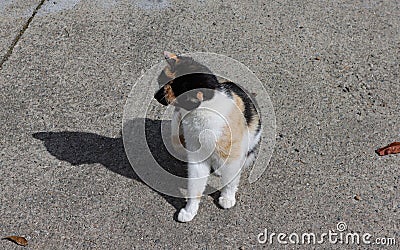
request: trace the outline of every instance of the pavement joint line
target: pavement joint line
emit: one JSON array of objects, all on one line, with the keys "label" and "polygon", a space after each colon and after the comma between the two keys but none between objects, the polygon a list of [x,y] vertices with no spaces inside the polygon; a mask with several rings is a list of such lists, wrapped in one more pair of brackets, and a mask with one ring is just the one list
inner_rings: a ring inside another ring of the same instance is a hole
[{"label": "pavement joint line", "polygon": [[15,47],[21,38],[24,33],[28,28],[33,19],[42,6],[45,2],[47,0],[41,0],[41,1],[34,10],[32,14],[27,21],[23,26],[16,37],[14,39],[8,50],[1,60],[0,63],[0,71],[2,70],[3,66],[3,65],[9,58],[12,54]]}]

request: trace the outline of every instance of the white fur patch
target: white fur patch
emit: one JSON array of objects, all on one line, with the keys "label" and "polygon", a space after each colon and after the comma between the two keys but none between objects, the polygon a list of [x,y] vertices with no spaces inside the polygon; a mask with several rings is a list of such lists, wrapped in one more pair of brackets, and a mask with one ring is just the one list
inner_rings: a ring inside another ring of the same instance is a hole
[{"label": "white fur patch", "polygon": [[[243,122],[241,124],[248,132],[231,128],[231,131],[242,131],[241,134],[232,134],[233,143],[241,143],[235,147],[241,151],[236,153],[239,157],[229,161],[222,159],[215,149],[217,141],[225,134],[226,125],[237,126],[237,124],[231,124],[230,117],[233,117],[231,112],[238,112],[238,108],[230,97],[223,93],[216,91],[214,96],[211,100],[203,101],[198,108],[190,112],[183,109],[174,112],[181,112],[173,117],[182,117],[183,131],[186,147],[190,151],[195,151],[204,146],[204,152],[212,152],[212,154],[202,162],[196,162],[197,157],[189,158],[188,171],[189,175],[188,192],[188,203],[179,213],[178,220],[182,222],[187,222],[192,220],[197,213],[200,200],[199,197],[203,192],[207,183],[207,177],[212,167],[217,175],[221,176],[221,180],[223,187],[219,201],[220,206],[227,209],[233,207],[236,203],[235,194],[239,183],[241,170],[244,165],[251,164],[254,159],[254,154],[250,154],[249,159],[245,159],[249,150],[253,149],[260,139],[260,132],[253,134],[249,131],[243,115],[243,121],[237,119],[236,122]],[[179,122],[174,121],[173,126]],[[172,130],[177,132],[177,129]]]}]

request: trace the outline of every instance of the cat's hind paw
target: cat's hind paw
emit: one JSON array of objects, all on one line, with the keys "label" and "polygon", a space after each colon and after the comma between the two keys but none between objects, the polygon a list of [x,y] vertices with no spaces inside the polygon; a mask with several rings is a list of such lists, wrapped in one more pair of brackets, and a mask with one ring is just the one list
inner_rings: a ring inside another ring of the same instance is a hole
[{"label": "cat's hind paw", "polygon": [[233,196],[233,198],[224,197],[223,196],[219,197],[219,204],[222,208],[227,209],[228,209],[234,206],[236,202],[236,200]]},{"label": "cat's hind paw", "polygon": [[179,213],[178,216],[178,221],[181,222],[188,222],[190,221],[195,217],[196,213],[191,213],[185,210],[185,208],[182,208]]}]

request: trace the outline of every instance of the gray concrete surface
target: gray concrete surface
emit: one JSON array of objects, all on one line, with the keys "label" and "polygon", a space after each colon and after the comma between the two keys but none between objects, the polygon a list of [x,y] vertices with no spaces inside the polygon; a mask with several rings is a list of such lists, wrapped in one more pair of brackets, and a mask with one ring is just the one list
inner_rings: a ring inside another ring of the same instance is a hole
[{"label": "gray concrete surface", "polygon": [[[229,248],[295,248],[295,245],[259,244],[256,236],[266,229],[276,233],[326,233],[342,221],[348,224],[348,232],[369,233],[374,237],[394,237],[400,245],[399,155],[380,157],[374,152],[377,148],[400,139],[399,97],[400,47],[400,5],[398,1],[255,1],[251,2],[175,1],[97,1],[46,1],[21,38],[0,72],[1,120],[0,236],[23,235],[29,240],[29,249],[130,249],[185,248],[190,247],[216,249]],[[189,224],[176,223],[173,214],[185,204],[183,200],[159,194],[138,180],[126,159],[120,136],[123,108],[131,87],[143,72],[161,59],[163,50],[183,52],[205,51],[223,54],[234,58],[245,64],[264,82],[274,104],[278,125],[276,150],[264,178],[253,184],[243,181],[235,208],[224,212],[215,205],[212,196],[205,197],[197,217]],[[1,49],[2,55],[26,18],[1,14]],[[332,249],[357,248],[353,246],[327,243],[310,247]],[[2,239],[0,249],[20,249],[14,243]],[[362,245],[358,248],[375,248]],[[26,9],[32,11],[28,3]]]},{"label": "gray concrete surface", "polygon": [[1,60],[8,51],[14,40],[18,35],[20,31],[31,16],[33,11],[40,1],[38,0],[7,0],[9,1],[3,0],[5,1],[0,1],[0,56]]}]

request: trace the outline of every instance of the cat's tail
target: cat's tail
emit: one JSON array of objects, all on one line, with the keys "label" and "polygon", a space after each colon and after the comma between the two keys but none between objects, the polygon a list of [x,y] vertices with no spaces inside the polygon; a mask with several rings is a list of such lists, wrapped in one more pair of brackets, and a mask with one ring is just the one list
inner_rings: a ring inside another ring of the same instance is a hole
[{"label": "cat's tail", "polygon": [[256,152],[253,150],[252,150],[248,152],[246,158],[244,165],[243,164],[243,169],[250,167],[254,162],[256,158]]},{"label": "cat's tail", "polygon": [[256,159],[257,153],[258,151],[261,138],[261,130],[262,132],[261,126],[259,121],[259,123],[258,128],[255,135],[252,137],[251,142],[252,140],[251,147],[247,152],[246,157],[246,159],[243,166],[243,169],[249,167],[253,164]]}]

